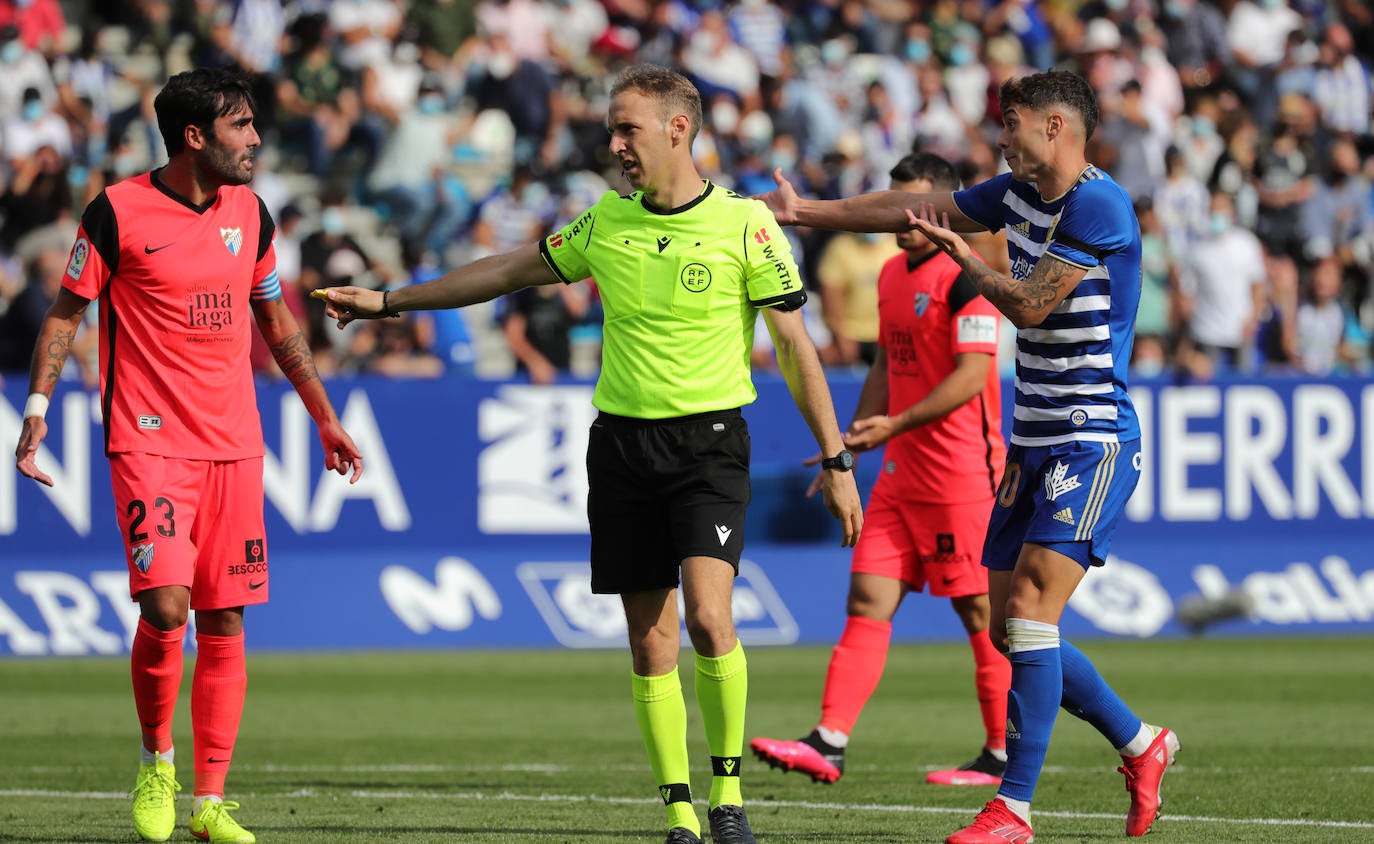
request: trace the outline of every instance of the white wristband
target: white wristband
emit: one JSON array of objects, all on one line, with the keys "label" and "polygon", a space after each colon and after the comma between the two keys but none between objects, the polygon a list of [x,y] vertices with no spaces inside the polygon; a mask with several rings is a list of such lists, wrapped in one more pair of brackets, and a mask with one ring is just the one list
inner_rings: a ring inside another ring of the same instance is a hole
[{"label": "white wristband", "polygon": [[40,393],[32,393],[28,397],[21,417],[25,419],[35,416],[40,418],[44,418],[49,407],[50,402],[48,397]]}]

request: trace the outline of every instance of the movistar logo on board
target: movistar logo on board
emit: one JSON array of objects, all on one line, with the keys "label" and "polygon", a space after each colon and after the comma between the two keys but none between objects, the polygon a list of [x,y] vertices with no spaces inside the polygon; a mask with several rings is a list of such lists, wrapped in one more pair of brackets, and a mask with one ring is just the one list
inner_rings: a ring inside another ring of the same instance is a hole
[{"label": "movistar logo on board", "polygon": [[[522,562],[516,568],[516,576],[551,632],[561,645],[578,648],[623,648],[626,626],[623,606],[618,595],[592,593],[589,565],[584,560],[560,562]],[[789,644],[797,642],[799,626],[760,565],[746,559],[741,561],[732,594],[732,613],[740,638],[746,645]],[[683,626],[681,635],[684,645],[690,641]],[[679,591],[679,616],[685,618]]]}]

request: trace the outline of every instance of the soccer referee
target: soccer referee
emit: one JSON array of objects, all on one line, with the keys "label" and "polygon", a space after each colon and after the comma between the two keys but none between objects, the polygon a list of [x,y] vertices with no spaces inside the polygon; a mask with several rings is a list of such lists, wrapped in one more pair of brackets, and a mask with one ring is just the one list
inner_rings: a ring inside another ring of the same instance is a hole
[{"label": "soccer referee", "polygon": [[686,743],[686,713],[677,671],[680,625],[676,590],[682,585],[687,626],[696,654],[696,690],[714,769],[707,813],[714,844],[753,844],[742,801],[739,779],[747,685],[746,660],[731,618],[732,585],[742,551],[748,502],[750,439],[740,408],[756,399],[749,361],[757,310],[762,309],[792,395],[826,457],[820,480],[826,506],[842,524],[845,547],[854,545],[862,527],[861,504],[821,366],[799,311],[807,298],[790,247],[773,214],[764,204],[716,186],[699,176],[690,149],[703,120],[700,94],[685,77],[664,68],[641,65],[622,71],[612,88],[607,121],[611,150],[634,192],[623,197],[612,191],[566,227],[540,242],[459,268],[433,281],[386,293],[346,286],[320,291],[341,327],[354,319],[390,316],[404,310],[443,309],[479,303],[528,286],[596,279],[605,309],[603,364],[592,401],[600,412],[590,431],[588,453],[592,589],[622,596],[633,660],[633,705],[668,818],[667,844],[700,842],[700,825],[691,804]]}]

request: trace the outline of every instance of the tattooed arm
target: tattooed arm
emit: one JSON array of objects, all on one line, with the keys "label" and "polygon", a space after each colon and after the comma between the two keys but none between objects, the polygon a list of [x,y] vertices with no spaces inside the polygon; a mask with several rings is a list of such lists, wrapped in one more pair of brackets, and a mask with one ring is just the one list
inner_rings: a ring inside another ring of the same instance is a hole
[{"label": "tattooed arm", "polygon": [[[63,287],[47,313],[36,343],[30,370],[30,394],[50,398],[70,353],[89,301]],[[43,415],[25,415],[16,452],[17,467],[21,474],[52,487],[52,479],[38,469],[35,462],[37,451],[48,430]]]},{"label": "tattooed arm", "polygon": [[318,373],[308,344],[298,323],[281,297],[271,300],[253,302],[253,309],[260,330],[282,372],[290,381],[317,425],[324,448],[326,467],[344,475],[351,473],[350,483],[356,482],[363,472],[362,457],[351,439],[342,427]]},{"label": "tattooed arm", "polygon": [[948,228],[948,219],[931,206],[923,205],[914,212],[908,212],[908,219],[914,229],[922,233],[954,259],[966,273],[977,290],[1019,329],[1037,326],[1071,293],[1087,273],[1087,269],[1061,260],[1050,254],[1043,254],[1023,281],[992,269],[976,257],[964,239]]}]

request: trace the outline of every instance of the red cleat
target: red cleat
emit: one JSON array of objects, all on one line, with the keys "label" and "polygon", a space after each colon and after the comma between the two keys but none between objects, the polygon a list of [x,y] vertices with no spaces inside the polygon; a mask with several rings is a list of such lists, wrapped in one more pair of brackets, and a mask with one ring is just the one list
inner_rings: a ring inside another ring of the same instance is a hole
[{"label": "red cleat", "polygon": [[756,738],[749,744],[754,755],[771,766],[786,771],[799,771],[808,775],[815,781],[829,784],[837,781],[842,776],[844,761],[843,749],[837,754],[824,754],[805,741],[778,740],[766,738]]},{"label": "red cleat", "polygon": [[1145,753],[1135,757],[1122,757],[1124,764],[1117,770],[1125,775],[1125,786],[1132,799],[1126,820],[1126,834],[1130,837],[1138,837],[1146,834],[1157,817],[1162,803],[1160,792],[1161,781],[1168,767],[1174,763],[1175,757],[1181,746],[1177,736],[1170,730],[1162,728]]},{"label": "red cleat", "polygon": [[1006,844],[1010,841],[1014,844],[1032,844],[1034,837],[1030,825],[1009,809],[1002,800],[995,798],[987,803],[971,825],[951,835],[945,840],[947,844]]}]

